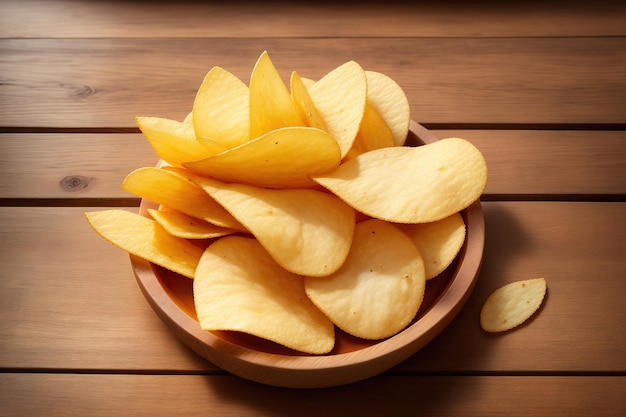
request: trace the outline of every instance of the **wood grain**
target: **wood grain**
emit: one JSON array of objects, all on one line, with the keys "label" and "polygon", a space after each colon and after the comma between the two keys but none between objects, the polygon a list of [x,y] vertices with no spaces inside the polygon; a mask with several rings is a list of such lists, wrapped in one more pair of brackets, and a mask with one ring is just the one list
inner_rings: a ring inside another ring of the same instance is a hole
[{"label": "wood grain", "polygon": [[[626,290],[626,281],[617,278],[626,275],[624,234],[626,226],[623,215],[626,203],[487,202],[484,206],[487,229],[483,267],[476,287],[466,307],[447,329],[429,345],[396,370],[404,372],[434,371],[439,372],[626,372],[626,357],[622,354],[626,341],[622,323],[626,308],[621,296]],[[150,310],[133,278],[128,256],[96,235],[83,218],[81,208],[35,208],[1,207],[0,212],[0,315],[0,339],[4,341],[0,354],[0,369],[84,369],[182,372],[216,370],[182,346]],[[542,310],[528,325],[504,336],[493,337],[482,332],[478,323],[479,309],[487,295],[499,286],[511,281],[544,275],[548,283],[548,298]]]},{"label": "wood grain", "polygon": [[[434,134],[441,138],[450,137],[462,137],[474,143],[486,158],[489,170],[489,179],[485,194],[500,197],[508,195],[520,196],[527,195],[537,199],[539,195],[551,196],[574,195],[580,198],[611,195],[616,196],[626,194],[626,134],[621,131],[472,130],[433,130]],[[70,199],[135,198],[120,188],[123,179],[136,168],[155,165],[158,158],[142,134],[7,134],[0,135],[0,177],[5,178],[0,184],[0,199],[28,199],[41,198]]]},{"label": "wood grain", "polygon": [[143,166],[153,166],[158,162],[158,157],[142,134],[61,134],[5,134],[0,136],[0,174],[4,179],[0,184],[0,198],[57,198],[73,199],[96,198],[122,198],[137,197],[121,190],[122,181],[132,171]]},{"label": "wood grain", "polygon": [[123,2],[100,0],[86,2],[66,0],[4,0],[0,8],[0,37],[158,37],[218,37],[222,38],[291,37],[456,37],[577,36],[581,34],[597,36],[625,35],[624,16],[626,8],[621,2],[601,1],[587,2],[543,1],[506,2],[472,1],[416,2],[394,1],[360,4],[348,1],[289,2],[279,1],[255,2],[251,1],[207,2],[184,0],[175,2]]},{"label": "wood grain", "polygon": [[[291,70],[297,70],[305,77],[318,78],[348,60],[357,60],[365,69],[380,71],[392,77],[404,88],[411,106],[413,119],[422,124],[437,123],[451,125],[474,124],[496,126],[500,124],[567,124],[576,125],[625,123],[626,86],[623,82],[626,71],[626,38],[618,37],[576,38],[361,38],[149,39],[0,39],[0,70],[3,80],[0,86],[0,94],[10,106],[2,106],[0,113],[0,126],[7,128],[134,128],[134,116],[159,116],[181,120],[190,111],[196,90],[205,74],[212,66],[219,65],[232,72],[246,82],[259,54],[267,49],[286,82]],[[323,55],[323,60],[310,58]]]},{"label": "wood grain", "polygon": [[599,377],[576,378],[560,376],[466,377],[450,376],[400,377],[378,377],[358,384],[322,390],[293,390],[268,387],[225,376],[131,375],[5,374],[0,381],[0,399],[5,417],[30,415],[65,416],[103,415],[112,416],[154,416],[205,415],[234,416],[244,415],[267,416],[335,416],[356,415],[365,417],[387,415],[400,416],[419,415],[442,416],[485,416],[506,415],[543,417],[549,415],[616,417],[626,411],[626,402],[623,392],[626,377],[603,378]]}]

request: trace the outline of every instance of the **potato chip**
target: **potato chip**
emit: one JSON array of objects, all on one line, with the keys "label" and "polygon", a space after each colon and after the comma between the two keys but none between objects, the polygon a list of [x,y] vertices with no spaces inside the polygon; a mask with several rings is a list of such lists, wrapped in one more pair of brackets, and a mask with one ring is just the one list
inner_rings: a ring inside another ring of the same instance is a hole
[{"label": "potato chip", "polygon": [[303,275],[318,276],[328,275],[334,272],[342,265],[348,254],[352,240],[355,221],[355,211],[338,198],[325,192],[305,189],[279,190],[267,189],[239,184],[227,184],[204,178],[194,178],[198,185],[217,201],[254,235],[275,260],[279,264],[290,272]]},{"label": "potato chip", "polygon": [[162,226],[165,231],[174,236],[187,239],[211,239],[239,232],[239,230],[230,228],[226,228],[214,225],[203,220],[192,217],[178,211],[170,209],[157,210],[155,209],[148,209],[148,212],[155,221]]},{"label": "potato chip", "polygon": [[368,152],[345,162],[332,172],[311,178],[341,198],[357,210],[372,217],[399,223],[423,223],[438,220],[463,210],[479,198],[486,185],[487,179],[487,168],[485,160],[479,150],[468,141],[458,138],[449,138],[418,147],[393,147],[380,149]]},{"label": "potato chip", "polygon": [[260,56],[252,72],[249,86],[250,96],[249,100],[250,116],[250,138],[255,138],[277,129],[292,126],[305,126],[305,121],[301,118],[297,108],[287,88],[272,62],[266,50]]},{"label": "potato chip", "polygon": [[308,89],[312,87],[316,82],[315,80],[305,77],[300,76],[299,78],[301,79],[303,85]]},{"label": "potato chip", "polygon": [[278,129],[250,141],[240,146],[203,160],[184,164],[186,168],[200,175],[214,178],[227,182],[234,182],[270,188],[293,188],[312,187],[317,186],[308,176],[331,171],[340,164],[340,149],[335,140],[327,133],[321,130],[309,127],[296,126]]},{"label": "potato chip", "polygon": [[359,130],[365,108],[367,92],[367,81],[365,72],[359,64],[353,61],[349,61],[331,71],[310,87],[308,91],[315,106],[323,118],[329,132],[337,141],[340,147],[342,159],[351,148]]},{"label": "potato chip", "polygon": [[290,273],[278,265],[255,239],[237,236],[228,236],[220,239],[207,248],[199,263],[193,285],[194,297],[197,315],[201,328],[208,331],[223,330],[245,332],[280,344],[299,351],[312,354],[322,354],[330,352],[334,345],[334,326],[310,301],[304,291],[303,277]]},{"label": "potato chip", "polygon": [[290,86],[292,98],[302,118],[308,126],[327,131],[327,127],[323,118],[315,106],[311,98],[307,88],[304,82],[297,72],[293,71],[290,81]]},{"label": "potato chip", "polygon": [[305,289],[308,296],[330,319],[333,323],[346,332],[361,338],[375,340],[392,336],[407,326],[416,314],[423,299],[425,288],[425,277],[423,261],[418,250],[409,237],[390,223],[375,218],[356,225],[352,246],[348,258],[342,267],[334,274],[328,277],[306,277],[305,282]]},{"label": "potato chip", "polygon": [[393,133],[386,122],[376,110],[371,106],[368,103],[365,108],[361,125],[351,149],[347,154],[346,159],[355,157],[363,153],[377,149],[394,146],[394,140]]},{"label": "potato chip", "polygon": [[180,165],[183,163],[203,159],[216,154],[224,150],[224,147],[218,144],[213,145],[210,143],[201,143],[196,140],[194,129],[192,125],[168,119],[155,117],[136,117],[136,123],[158,156],[165,161],[173,165]]},{"label": "potato chip", "polygon": [[423,258],[425,267],[426,279],[428,280],[437,276],[449,266],[458,254],[465,240],[466,228],[462,217],[460,213],[456,213],[448,217],[434,222],[415,224],[400,224],[397,226],[411,238],[418,248]]},{"label": "potato chip", "polygon": [[186,240],[169,235],[153,220],[129,211],[118,209],[105,210],[85,213],[85,217],[93,229],[103,238],[122,250],[189,278],[193,278],[203,250]]},{"label": "potato chip", "polygon": [[219,226],[244,230],[242,225],[238,222],[220,205],[189,179],[175,172],[151,167],[144,167],[131,172],[123,181],[122,189],[126,191],[151,201],[177,210],[191,216]]},{"label": "potato chip", "polygon": [[404,144],[406,140],[410,125],[410,111],[409,102],[403,90],[393,79],[386,75],[375,71],[365,71],[368,86],[367,97],[367,103],[376,110],[386,122],[393,133],[395,146],[400,146]]},{"label": "potato chip", "polygon": [[244,83],[231,73],[220,67],[213,67],[207,74],[198,90],[193,104],[192,119],[197,138],[206,137],[222,144],[229,148],[249,141],[250,120],[249,109],[249,89]]},{"label": "potato chip", "polygon": [[486,300],[481,310],[480,317],[480,323],[482,328],[488,332],[503,332],[515,328],[524,322],[534,314],[542,304],[547,288],[546,282],[544,278],[537,278],[533,279],[525,280],[510,283],[494,291]]}]

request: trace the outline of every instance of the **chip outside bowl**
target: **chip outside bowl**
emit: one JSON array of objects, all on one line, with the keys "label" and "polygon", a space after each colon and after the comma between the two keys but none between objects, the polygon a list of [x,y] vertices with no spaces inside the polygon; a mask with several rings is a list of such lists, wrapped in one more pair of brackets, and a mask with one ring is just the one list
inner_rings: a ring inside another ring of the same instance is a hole
[{"label": "chip outside bowl", "polygon": [[[227,332],[211,332],[200,330],[193,303],[192,280],[175,274],[132,255],[130,259],[137,281],[145,297],[158,316],[181,341],[199,355],[222,369],[242,378],[273,386],[293,388],[313,388],[337,386],[363,380],[389,370],[417,352],[448,326],[467,301],[475,285],[482,262],[485,233],[483,211],[479,200],[462,212],[466,225],[467,233],[465,243],[453,264],[438,277],[428,281],[424,302],[413,322],[401,332],[387,339],[379,341],[362,341],[337,330],[337,347],[328,355],[305,355],[251,336]],[[407,144],[414,145],[430,143],[439,139],[422,126],[412,121]],[[142,200],[139,213],[148,217],[147,209],[157,207],[153,202]]]}]

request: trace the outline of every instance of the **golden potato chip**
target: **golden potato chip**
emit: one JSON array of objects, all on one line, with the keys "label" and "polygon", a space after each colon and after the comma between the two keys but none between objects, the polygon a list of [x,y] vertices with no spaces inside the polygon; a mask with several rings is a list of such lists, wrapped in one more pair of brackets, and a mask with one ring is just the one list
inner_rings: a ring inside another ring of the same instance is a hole
[{"label": "golden potato chip", "polygon": [[215,225],[242,230],[243,226],[232,217],[223,207],[187,178],[175,172],[151,167],[144,167],[131,172],[123,181],[122,189],[126,191],[151,201],[179,211],[193,217],[204,220]]},{"label": "golden potato chip", "polygon": [[359,130],[365,108],[367,93],[367,81],[365,72],[359,64],[353,61],[349,61],[331,71],[311,86],[308,90],[315,107],[323,118],[329,132],[336,140],[340,146],[342,159],[351,148]]},{"label": "golden potato chip", "polygon": [[299,77],[302,82],[302,83],[308,90],[313,85],[317,82],[316,81],[312,79],[300,76],[301,77]]},{"label": "golden potato chip", "polygon": [[[226,145],[223,143],[207,137],[196,137],[197,142],[206,148],[210,149],[210,153],[202,158],[198,158],[184,162],[191,162],[201,160],[218,154],[230,149],[230,145]],[[183,165],[183,163],[178,165]]]},{"label": "golden potato chip", "polygon": [[231,73],[220,67],[213,67],[207,74],[198,90],[193,104],[192,119],[197,138],[205,137],[221,143],[229,148],[249,141],[250,118],[249,111],[249,91],[248,86]]},{"label": "golden potato chip", "polygon": [[199,263],[193,285],[194,297],[197,315],[201,328],[208,331],[223,330],[245,332],[280,344],[299,351],[312,354],[322,354],[330,352],[334,345],[334,326],[310,301],[304,291],[303,277],[290,273],[278,265],[255,239],[237,236],[228,236],[220,239],[207,248]]},{"label": "golden potato chip", "polygon": [[479,150],[468,141],[458,138],[449,138],[418,147],[391,147],[371,151],[342,163],[337,169],[326,174],[312,176],[312,179],[331,191],[359,211],[372,217],[399,223],[423,223],[438,220],[463,210],[479,198],[486,185],[487,179],[487,168],[485,160]]},{"label": "golden potato chip", "polygon": [[423,299],[425,288],[425,277],[423,261],[418,250],[408,236],[390,223],[375,218],[357,224],[350,253],[344,265],[334,274],[328,277],[305,277],[305,290],[310,299],[328,316],[333,323],[346,332],[361,338],[374,340],[389,337],[406,327],[415,316]]},{"label": "golden potato chip", "polygon": [[203,159],[216,154],[224,150],[224,147],[217,144],[213,146],[209,143],[201,143],[196,140],[194,129],[192,125],[168,119],[155,117],[136,117],[136,123],[158,156],[165,161],[173,165],[180,165],[185,162],[193,161]]},{"label": "golden potato chip", "polygon": [[501,332],[509,330],[520,325],[533,315],[540,307],[543,301],[547,288],[546,282],[544,278],[536,278],[534,279],[525,280],[510,283],[494,291],[487,299],[483,305],[480,315],[480,323],[482,328],[488,332]]},{"label": "golden potato chip", "polygon": [[380,148],[395,146],[393,134],[386,122],[374,108],[368,104],[366,105],[361,125],[351,149],[347,154],[346,159],[355,157],[363,153]]},{"label": "golden potato chip", "polygon": [[302,275],[317,276],[329,275],[334,272],[342,265],[348,254],[352,239],[355,222],[354,210],[338,198],[326,192],[303,189],[267,189],[239,184],[226,184],[210,179],[198,177],[194,179],[198,185],[232,214],[263,246],[277,262],[288,271]]},{"label": "golden potato chip", "polygon": [[456,213],[448,217],[434,222],[415,224],[398,224],[398,227],[403,231],[411,238],[418,248],[423,258],[425,267],[426,279],[428,280],[437,276],[449,266],[458,254],[465,240],[466,230],[465,224],[460,213]]},{"label": "golden potato chip", "polygon": [[393,79],[386,75],[375,71],[365,71],[368,86],[367,97],[367,103],[376,110],[386,122],[393,133],[395,146],[402,146],[406,140],[410,125],[410,109],[408,99],[403,90]]},{"label": "golden potato chip", "polygon": [[155,221],[162,226],[165,231],[174,236],[187,239],[209,239],[224,236],[238,232],[240,231],[236,229],[220,227],[197,218],[192,217],[172,209],[159,210],[153,209],[148,209],[148,212]]},{"label": "golden potato chip", "polygon": [[84,215],[92,228],[102,237],[117,247],[127,252],[189,278],[193,278],[203,250],[186,240],[172,236],[163,230],[154,220],[146,218],[138,214],[120,209],[111,209],[108,210],[88,212]]},{"label": "golden potato chip", "polygon": [[250,141],[240,146],[203,160],[184,164],[186,168],[200,175],[215,178],[221,181],[243,183],[262,187],[275,188],[291,188],[312,187],[316,185],[308,176],[331,171],[339,165],[341,156],[338,144],[328,133],[315,128],[298,126],[278,129]]},{"label": "golden potato chip", "polygon": [[183,120],[182,124],[183,123],[188,124],[192,124],[193,126],[193,111],[192,111],[188,113]]},{"label": "golden potato chip", "polygon": [[327,131],[327,128],[323,118],[315,106],[311,98],[307,88],[304,82],[297,72],[293,71],[290,82],[290,86],[292,98],[302,118],[306,123],[309,126]]},{"label": "golden potato chip", "polygon": [[249,86],[250,96],[249,100],[250,122],[250,138],[254,139],[274,130],[291,126],[306,126],[287,88],[272,62],[266,50],[260,56],[252,72]]}]

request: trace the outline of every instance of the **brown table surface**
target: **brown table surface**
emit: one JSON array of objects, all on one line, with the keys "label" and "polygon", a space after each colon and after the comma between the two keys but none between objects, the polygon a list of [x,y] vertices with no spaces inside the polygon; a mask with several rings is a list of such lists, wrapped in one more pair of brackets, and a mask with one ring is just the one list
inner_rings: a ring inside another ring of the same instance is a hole
[{"label": "brown table surface", "polygon": [[[537,415],[626,416],[626,55],[626,6],[617,2],[438,2],[416,5],[384,1],[376,5],[307,2],[168,2],[3,0],[0,6],[0,416],[120,415],[321,416],[427,415],[436,416]],[[193,353],[166,328],[144,299],[131,270],[128,256],[93,233],[82,216],[85,211],[119,206],[136,212],[140,200],[120,189],[121,180],[134,168],[153,165],[158,159],[133,122],[136,115],[184,118],[204,75],[214,64],[224,67],[245,81],[261,51],[266,50],[285,79],[294,68],[306,77],[317,78],[349,59],[393,77],[406,91],[414,119],[440,137],[457,136],[471,140],[485,155],[491,178],[481,199],[487,224],[483,267],[474,291],[458,317],[431,343],[397,367],[365,381],[334,388],[298,390],[265,386],[232,376]],[[502,335],[488,335],[479,328],[478,312],[488,294],[506,282],[544,276],[550,288],[542,310],[526,325]]]}]

